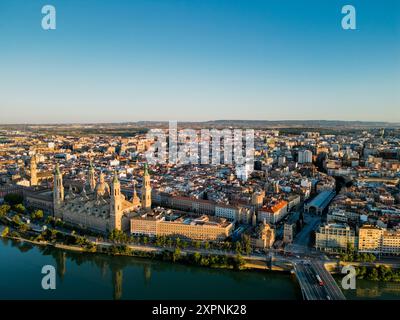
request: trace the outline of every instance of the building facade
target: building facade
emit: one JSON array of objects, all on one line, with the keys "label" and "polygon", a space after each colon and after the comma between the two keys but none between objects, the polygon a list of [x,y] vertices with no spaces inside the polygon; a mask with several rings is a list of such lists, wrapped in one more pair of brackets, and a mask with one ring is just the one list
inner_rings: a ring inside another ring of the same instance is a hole
[{"label": "building facade", "polygon": [[193,217],[182,215],[168,215],[164,213],[158,213],[160,214],[154,213],[146,213],[142,215],[133,217],[131,220],[130,227],[131,234],[136,235],[144,235],[152,237],[159,236],[177,237],[177,238],[189,240],[210,241],[223,241],[232,234],[234,224],[222,218],[212,218],[205,215],[198,217]]},{"label": "building facade", "polygon": [[354,231],[348,225],[344,224],[334,223],[336,224],[328,224],[321,226],[316,234],[316,241],[315,245],[316,249],[324,251],[333,252],[345,252],[350,244],[353,248],[357,248],[357,238]]}]

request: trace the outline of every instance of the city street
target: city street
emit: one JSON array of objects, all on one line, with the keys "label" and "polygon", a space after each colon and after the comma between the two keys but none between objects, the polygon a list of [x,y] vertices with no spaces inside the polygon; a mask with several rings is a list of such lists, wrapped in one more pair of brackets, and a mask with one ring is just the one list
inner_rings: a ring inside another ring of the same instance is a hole
[{"label": "city street", "polygon": [[302,246],[309,246],[311,233],[316,230],[321,223],[321,217],[319,216],[313,215],[306,213],[304,215],[304,225],[302,229],[296,236],[294,240],[294,244]]},{"label": "city street", "polygon": [[[335,281],[328,271],[325,269],[321,263],[312,261],[303,261],[295,263],[295,270],[297,278],[301,287],[304,299],[309,300],[346,300],[343,294]],[[319,284],[316,275],[319,275],[324,284]]]}]

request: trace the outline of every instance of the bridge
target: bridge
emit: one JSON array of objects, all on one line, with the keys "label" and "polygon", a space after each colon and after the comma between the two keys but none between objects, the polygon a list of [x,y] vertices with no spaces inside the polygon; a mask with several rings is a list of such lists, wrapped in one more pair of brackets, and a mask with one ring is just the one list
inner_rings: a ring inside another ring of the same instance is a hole
[{"label": "bridge", "polygon": [[[294,270],[302,291],[303,299],[308,300],[344,300],[346,299],[336,282],[332,276],[325,268],[322,262],[316,261],[306,261],[301,261],[294,263]],[[322,281],[320,284],[316,276],[318,275]]]}]

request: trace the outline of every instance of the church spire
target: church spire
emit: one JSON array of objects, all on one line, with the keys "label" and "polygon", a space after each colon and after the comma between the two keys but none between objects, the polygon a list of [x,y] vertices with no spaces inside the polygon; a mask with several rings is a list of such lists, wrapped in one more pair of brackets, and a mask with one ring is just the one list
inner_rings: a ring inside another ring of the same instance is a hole
[{"label": "church spire", "polygon": [[149,175],[148,168],[148,164],[146,163],[144,163],[144,174],[142,175],[147,176]]},{"label": "church spire", "polygon": [[119,182],[118,175],[116,171],[114,171],[113,184],[114,184],[118,183],[119,185]]}]

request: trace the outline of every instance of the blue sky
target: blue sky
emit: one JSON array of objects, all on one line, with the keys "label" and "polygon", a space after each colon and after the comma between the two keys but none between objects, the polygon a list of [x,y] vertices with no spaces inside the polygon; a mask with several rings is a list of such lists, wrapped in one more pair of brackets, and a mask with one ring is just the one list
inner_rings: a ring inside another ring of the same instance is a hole
[{"label": "blue sky", "polygon": [[[187,120],[198,121],[220,119],[323,119],[385,121],[400,122],[400,6],[397,0],[340,1],[336,0],[168,0],[45,0],[0,0],[0,123],[116,122],[146,120]],[[45,31],[41,28],[41,7],[47,4],[55,5],[57,12],[57,30]],[[357,13],[357,30],[342,30],[341,25],[341,7],[347,4],[354,5]]]}]

